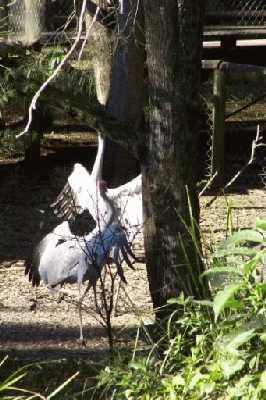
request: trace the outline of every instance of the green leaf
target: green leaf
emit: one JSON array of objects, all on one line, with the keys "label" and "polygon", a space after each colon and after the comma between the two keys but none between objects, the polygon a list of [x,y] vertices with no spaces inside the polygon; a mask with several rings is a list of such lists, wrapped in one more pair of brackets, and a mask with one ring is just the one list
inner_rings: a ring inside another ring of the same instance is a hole
[{"label": "green leaf", "polygon": [[79,375],[79,372],[77,372],[74,374],[64,382],[51,393],[47,396],[47,400],[49,400],[55,396],[56,396],[56,394],[63,390],[65,387],[66,386]]},{"label": "green leaf", "polygon": [[198,370],[196,370],[195,373],[191,379],[189,383],[189,390],[191,390],[196,386],[199,381],[203,379],[204,375]]},{"label": "green leaf", "polygon": [[242,230],[233,234],[227,241],[226,239],[225,245],[237,244],[241,242],[247,242],[262,243],[263,241],[263,235],[260,233],[254,230],[250,230],[246,229],[248,230]]},{"label": "green leaf", "polygon": [[261,341],[266,344],[266,333],[264,333],[259,336]]},{"label": "green leaf", "polygon": [[237,372],[241,370],[244,366],[245,365],[245,361],[241,359],[231,358],[233,359],[225,359],[220,361],[219,363],[223,373],[226,378],[228,379]]},{"label": "green leaf", "polygon": [[264,283],[257,283],[256,285],[256,289],[257,289],[263,293],[264,295],[266,292],[266,282],[262,282]]},{"label": "green leaf", "polygon": [[239,300],[234,299],[230,299],[227,301],[226,308],[235,309],[242,309],[244,306],[244,304]]},{"label": "green leaf", "polygon": [[248,342],[253,337],[256,335],[255,330],[256,329],[249,329],[251,330],[243,331],[239,331],[228,336],[229,340],[226,345],[226,351],[230,352],[234,352],[237,349],[242,345]]},{"label": "green leaf", "polygon": [[243,273],[246,275],[250,275],[248,274],[252,273],[259,263],[261,259],[261,257],[254,257],[254,258],[245,263],[242,267],[243,271]]},{"label": "green leaf", "polygon": [[228,300],[230,300],[235,293],[239,291],[242,287],[242,284],[233,284],[226,286],[223,291],[218,292],[213,301],[213,308],[215,316],[215,321],[217,321],[217,318],[227,305]]},{"label": "green leaf", "polygon": [[5,356],[1,362],[0,360],[0,367],[5,363],[8,358],[8,356]]},{"label": "green leaf", "polygon": [[185,386],[185,381],[183,377],[179,374],[175,375],[172,378],[172,384],[175,386]]},{"label": "green leaf", "polygon": [[209,300],[192,300],[193,303],[205,306],[212,307],[213,307],[213,302]]},{"label": "green leaf", "polygon": [[266,220],[259,220],[258,222],[257,220],[256,227],[258,229],[260,229],[266,231]]},{"label": "green leaf", "polygon": [[167,304],[172,304],[185,305],[191,301],[191,297],[185,297],[183,292],[176,298],[170,298],[167,302]]},{"label": "green leaf", "polygon": [[26,374],[27,373],[22,373],[22,374],[15,376],[15,374],[13,374],[3,382],[0,385],[0,392],[9,389],[11,387],[13,387],[13,385],[22,379]]},{"label": "green leaf", "polygon": [[260,378],[260,385],[263,390],[266,390],[266,370],[264,370],[261,375]]},{"label": "green leaf", "polygon": [[214,257],[220,258],[232,255],[247,256],[253,257],[257,254],[257,250],[239,246],[237,247],[230,247],[225,249],[223,248],[218,250],[214,253]]},{"label": "green leaf", "polygon": [[129,367],[135,370],[139,370],[143,372],[146,372],[147,368],[145,364],[146,363],[134,361],[132,361],[129,363]]},{"label": "green leaf", "polygon": [[231,274],[238,275],[242,276],[241,272],[237,271],[235,267],[214,267],[202,273],[200,277],[213,275],[218,274],[222,274],[220,273],[227,274]]}]

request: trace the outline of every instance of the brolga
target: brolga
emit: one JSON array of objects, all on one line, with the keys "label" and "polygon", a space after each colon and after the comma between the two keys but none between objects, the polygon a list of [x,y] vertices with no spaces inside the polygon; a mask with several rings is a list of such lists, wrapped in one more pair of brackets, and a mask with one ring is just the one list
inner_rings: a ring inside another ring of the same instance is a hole
[{"label": "brolga", "polygon": [[[105,208],[97,196],[97,181],[102,180],[102,170],[105,141],[102,135],[98,134],[98,148],[91,175],[84,166],[79,163],[75,164],[72,172],[68,177],[67,182],[55,201],[51,206],[58,217],[64,219],[71,221],[75,218],[77,214],[82,213],[87,209],[92,215],[99,225],[104,218]],[[115,210],[117,220],[124,229],[129,245],[134,248],[135,243],[143,238],[143,218],[142,195],[142,178],[140,173],[138,176],[124,184],[115,188],[107,188],[107,195]],[[122,278],[118,286],[114,307],[115,313]],[[120,258],[120,265],[123,261],[124,256],[120,253],[115,255]],[[138,261],[143,261],[139,258]]]},{"label": "brolga", "polygon": [[[66,184],[58,196],[55,202],[51,205],[56,215],[60,218],[68,220],[72,220],[78,214],[88,209],[95,220],[101,222],[105,209],[99,201],[97,197],[97,181],[102,180],[102,171],[104,148],[104,138],[98,134],[98,149],[91,175],[84,166],[78,163],[75,164],[72,172],[69,176]],[[115,209],[117,219],[124,228],[129,242],[131,244],[142,234],[143,226],[142,191],[142,179],[140,174],[137,177],[118,187],[111,189],[107,188],[107,195],[112,204]]]},{"label": "brolga", "polygon": [[[129,183],[116,189],[107,189],[105,182],[101,180],[101,174],[103,158],[104,141],[99,135],[97,156],[91,174],[81,164],[76,164],[72,173],[69,177],[66,185],[53,206],[60,217],[67,219],[57,226],[53,231],[46,235],[35,249],[33,255],[26,263],[25,272],[34,286],[38,286],[41,280],[51,289],[57,288],[66,283],[77,283],[79,287],[79,302],[80,340],[84,343],[82,320],[82,302],[86,294],[92,286],[94,290],[101,273],[103,267],[107,262],[111,252],[120,280],[126,282],[121,262],[125,261],[129,267],[133,268],[130,257],[136,260],[129,243],[126,229],[121,225],[121,209],[115,199],[124,200],[123,207],[127,206],[124,199],[133,193],[141,197],[141,179],[137,177]],[[85,291],[81,295],[81,284],[88,280],[88,285]],[[80,222],[84,224],[80,229]],[[134,218],[134,222],[140,222]],[[112,196],[108,195],[111,190]]]},{"label": "brolga", "polygon": [[[77,283],[79,286],[79,297],[78,306],[80,329],[80,341],[84,343],[82,316],[82,303],[87,292],[92,287],[95,294],[96,284],[101,275],[102,269],[107,262],[111,251],[120,279],[126,283],[126,281],[122,267],[122,259],[127,262],[128,266],[134,268],[129,257],[136,258],[135,257],[129,245],[125,232],[116,218],[115,210],[110,200],[106,194],[106,184],[102,181],[97,181],[97,190],[102,209],[104,209],[104,215],[102,214],[100,223],[92,219],[89,221],[91,226],[96,226],[89,233],[79,237],[71,232],[71,224],[67,221],[61,222],[52,232],[45,236],[35,249],[32,257],[26,261],[25,274],[29,274],[29,279],[34,286],[38,286],[42,280],[49,289],[57,289],[66,283]],[[88,280],[88,284],[83,294],[81,292],[81,285]]]}]

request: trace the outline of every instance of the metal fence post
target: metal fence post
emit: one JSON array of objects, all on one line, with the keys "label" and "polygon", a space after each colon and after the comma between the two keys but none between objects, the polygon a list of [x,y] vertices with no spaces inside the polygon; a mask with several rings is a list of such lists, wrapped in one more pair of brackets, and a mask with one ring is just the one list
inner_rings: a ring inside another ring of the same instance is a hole
[{"label": "metal fence post", "polygon": [[212,176],[217,172],[217,176],[215,180],[215,186],[222,186],[224,181],[224,159],[225,137],[225,72],[218,68],[216,68],[213,73],[213,132],[212,149],[211,170]]}]

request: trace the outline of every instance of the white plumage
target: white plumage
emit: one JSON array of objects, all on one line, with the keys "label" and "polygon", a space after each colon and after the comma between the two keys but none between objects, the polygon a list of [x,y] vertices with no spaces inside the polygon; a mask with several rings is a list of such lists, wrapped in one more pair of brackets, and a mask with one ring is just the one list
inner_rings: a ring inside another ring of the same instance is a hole
[{"label": "white plumage", "polygon": [[[80,325],[80,339],[83,341],[81,309],[81,302],[90,287],[94,288],[100,276],[103,267],[108,261],[110,253],[116,265],[118,274],[122,280],[126,282],[121,262],[126,261],[129,267],[133,267],[129,256],[135,258],[128,241],[128,236],[131,241],[142,225],[142,208],[141,179],[140,175],[126,184],[114,189],[107,189],[101,178],[104,144],[103,140],[99,135],[98,142],[98,150],[91,175],[81,164],[75,164],[66,184],[53,206],[57,215],[69,220],[57,225],[55,229],[43,238],[34,251],[32,258],[27,261],[25,272],[34,286],[39,286],[41,279],[50,289],[59,287],[66,283],[76,283],[80,285],[87,280],[88,286],[79,303]],[[87,209],[93,220],[87,223],[89,233],[83,236],[77,236],[71,232],[70,223],[76,219],[77,215],[82,215]]]},{"label": "white plumage", "polygon": [[[106,212],[105,205],[101,200],[97,194],[97,181],[102,177],[102,168],[104,145],[104,139],[98,134],[98,149],[95,161],[91,175],[85,167],[78,163],[75,164],[72,173],[69,175],[67,183],[58,197],[55,203],[52,204],[56,214],[60,217],[71,219],[78,213],[88,210],[94,218],[100,225],[105,216]],[[143,223],[142,194],[142,180],[141,175],[139,175],[125,184],[113,189],[107,189],[107,195],[116,210],[116,217],[121,224],[125,228],[129,241],[131,242],[142,233]]]}]

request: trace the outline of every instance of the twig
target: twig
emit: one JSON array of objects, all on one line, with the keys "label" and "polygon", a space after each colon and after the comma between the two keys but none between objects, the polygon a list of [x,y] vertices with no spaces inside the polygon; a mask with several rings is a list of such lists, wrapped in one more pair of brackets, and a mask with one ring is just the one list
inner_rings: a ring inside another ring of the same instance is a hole
[{"label": "twig", "polygon": [[252,142],[251,153],[249,161],[240,169],[224,187],[220,190],[216,196],[209,201],[206,205],[206,207],[208,207],[217,199],[219,195],[223,192],[236,181],[239,177],[245,170],[245,169],[253,163],[255,156],[256,150],[258,147],[265,146],[265,144],[261,143],[260,142],[262,138],[260,135],[260,126],[258,123],[257,127],[257,131],[255,139]]},{"label": "twig", "polygon": [[[28,133],[31,125],[33,116],[33,112],[36,108],[36,104],[42,92],[44,91],[51,81],[53,81],[60,71],[66,62],[70,57],[75,49],[81,38],[83,22],[86,9],[86,0],[83,0],[82,7],[79,18],[78,28],[78,32],[74,42],[68,52],[64,57],[50,76],[40,87],[38,91],[37,91],[32,99],[28,112],[28,122],[24,130],[16,136],[16,140],[17,139]],[[96,20],[97,12],[98,14],[99,7],[97,7],[96,12],[90,25],[87,31],[90,32]],[[88,33],[87,33],[86,37],[88,37]]]},{"label": "twig", "polygon": [[[83,41],[80,51],[79,50],[78,60],[80,60],[84,50],[84,48],[89,37],[90,32],[91,28],[91,25],[90,28],[87,30],[86,35]],[[100,11],[100,7],[97,7],[92,23],[94,23],[97,19],[98,15]]]},{"label": "twig", "polygon": [[216,171],[210,178],[205,185],[199,194],[199,197],[201,197],[205,192],[210,185],[211,185],[213,181],[216,177],[218,173],[218,171]]}]

